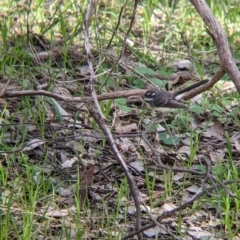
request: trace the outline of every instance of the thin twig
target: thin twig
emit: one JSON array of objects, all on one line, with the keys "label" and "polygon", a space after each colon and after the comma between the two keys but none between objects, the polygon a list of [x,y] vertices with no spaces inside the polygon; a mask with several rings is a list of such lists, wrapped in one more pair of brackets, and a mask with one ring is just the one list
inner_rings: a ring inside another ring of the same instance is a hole
[{"label": "thin twig", "polygon": [[[23,91],[6,91],[0,98],[10,98],[26,96],[41,96],[39,95],[51,97],[57,100],[71,102],[77,102],[90,103],[94,101],[93,97],[71,97],[62,95],[47,91],[41,90],[36,91],[34,90],[27,90]],[[98,101],[121,98],[126,98],[131,96],[142,95],[146,92],[146,89],[135,89],[133,90],[128,90],[112,92],[96,96]]]},{"label": "thin twig", "polygon": [[5,94],[6,90],[8,87],[12,79],[8,79],[6,83],[2,89],[0,93],[0,98]]},{"label": "thin twig", "polygon": [[[101,119],[100,115],[97,111],[96,109],[89,105],[88,109],[91,115],[95,120],[98,124],[100,128],[101,128],[107,139],[109,144],[117,159],[123,170],[128,181],[128,183],[130,187],[130,191],[134,200],[135,205],[136,209],[136,230],[139,230],[141,227],[140,216],[141,218],[141,210],[140,205],[145,205],[139,192],[137,185],[129,171],[127,166],[120,154],[115,143],[109,128],[107,126],[103,119]],[[138,235],[138,239],[142,239],[142,234]]]},{"label": "thin twig", "polygon": [[[93,2],[94,1],[90,0],[88,6],[84,24],[85,26],[84,32],[85,38],[85,48],[87,55],[89,70],[90,73],[91,89],[92,96],[95,106],[90,105],[92,104],[87,104],[88,109],[90,113],[102,130],[106,137],[110,146],[123,170],[126,176],[128,183],[130,187],[130,191],[134,200],[135,205],[136,209],[136,224],[135,229],[138,230],[141,228],[141,212],[140,203],[143,203],[141,196],[136,183],[133,178],[128,169],[118,150],[111,133],[108,127],[105,122],[105,117],[103,114],[99,105],[96,93],[94,86],[97,81],[94,73],[92,61],[92,56],[90,50],[89,37],[89,33],[90,17],[93,12],[95,7]],[[137,234],[139,240],[143,239],[142,232]]]},{"label": "thin twig", "polygon": [[209,82],[185,94],[182,98],[182,100],[187,100],[192,98],[203,92],[206,92],[204,91],[208,90],[217,82],[223,77],[225,73],[224,69],[221,69],[216,73],[215,74]]},{"label": "thin twig", "polygon": [[101,119],[105,119],[105,117],[101,111],[101,109],[98,102],[94,86],[97,81],[95,77],[92,61],[92,55],[90,50],[89,35],[89,28],[91,16],[95,8],[94,1],[92,0],[90,0],[88,5],[84,23],[84,30],[83,30],[85,38],[84,41],[85,49],[87,56],[89,70],[90,74],[91,90],[94,103],[101,117]]},{"label": "thin twig", "polygon": [[[209,193],[216,189],[216,187],[220,187],[220,184],[216,185],[218,186],[214,186],[204,189],[200,192],[196,194],[188,201],[187,201],[178,207],[177,207],[170,211],[167,211],[160,215],[157,219],[158,222],[160,223],[162,220],[172,216],[174,214],[187,208],[188,207],[204,195]],[[156,226],[156,223],[154,222],[145,226],[140,230],[135,232],[128,235],[121,239],[122,240],[126,240],[130,238],[139,233],[139,231],[143,232],[144,231],[150,228],[152,228]],[[230,180],[222,183],[222,184],[226,185],[240,183],[240,180]]]},{"label": "thin twig", "polygon": [[[115,68],[122,57],[124,53],[126,47],[126,43],[129,35],[132,29],[135,19],[135,14],[136,16],[138,1],[140,0],[135,0],[134,5],[134,7],[133,12],[131,17],[131,21],[129,25],[128,29],[123,40],[123,43],[121,47],[121,51],[117,59],[114,63],[111,68],[111,70],[107,78],[106,79],[105,83],[107,83],[107,82],[110,77],[112,72]],[[125,1],[127,2],[129,0]]]},{"label": "thin twig", "polygon": [[240,94],[240,73],[238,68],[235,62],[229,47],[227,36],[220,24],[215,17],[212,11],[205,1],[203,0],[190,0],[190,1],[197,11],[201,17],[204,22],[206,27],[209,34],[213,40],[217,48],[218,53],[220,62],[220,71],[226,72],[231,78],[234,83],[237,90]]}]

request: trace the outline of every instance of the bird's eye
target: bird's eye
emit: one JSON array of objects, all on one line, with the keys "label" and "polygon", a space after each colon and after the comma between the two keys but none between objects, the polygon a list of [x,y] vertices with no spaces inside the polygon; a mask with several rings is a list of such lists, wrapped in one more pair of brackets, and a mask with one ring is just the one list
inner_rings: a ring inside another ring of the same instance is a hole
[{"label": "bird's eye", "polygon": [[145,97],[153,97],[157,94],[155,92],[149,91],[145,93]]}]

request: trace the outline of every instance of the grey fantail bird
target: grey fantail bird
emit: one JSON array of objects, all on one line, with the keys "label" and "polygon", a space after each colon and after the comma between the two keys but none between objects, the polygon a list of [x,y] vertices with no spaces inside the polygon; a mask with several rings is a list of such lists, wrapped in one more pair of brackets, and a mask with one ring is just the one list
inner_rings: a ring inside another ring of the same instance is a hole
[{"label": "grey fantail bird", "polygon": [[209,80],[203,80],[181,90],[175,92],[171,92],[155,90],[148,90],[144,95],[144,99],[149,106],[159,111],[163,112],[170,111],[174,109],[187,109],[179,100],[181,99],[184,94],[202,85],[207,83]]}]

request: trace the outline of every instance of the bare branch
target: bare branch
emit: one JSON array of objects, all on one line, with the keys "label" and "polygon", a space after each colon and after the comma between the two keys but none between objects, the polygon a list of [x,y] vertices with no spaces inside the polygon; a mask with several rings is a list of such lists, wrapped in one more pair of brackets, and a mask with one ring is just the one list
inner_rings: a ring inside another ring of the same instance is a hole
[{"label": "bare branch", "polygon": [[203,92],[207,91],[208,90],[212,88],[210,87],[213,87],[215,83],[219,81],[223,76],[225,72],[224,71],[223,69],[220,69],[212,78],[209,82],[189,92],[185,94],[182,98],[183,100],[187,100],[192,98]]},{"label": "bare branch", "polygon": [[85,18],[84,25],[85,27],[83,33],[84,31],[85,40],[84,38],[85,49],[87,56],[88,63],[90,75],[91,88],[93,100],[96,108],[97,108],[98,112],[103,120],[105,117],[101,111],[96,95],[95,89],[94,86],[97,81],[94,73],[92,61],[92,55],[90,50],[89,35],[89,28],[91,16],[95,8],[95,4],[93,0],[90,0],[87,8],[87,12]]},{"label": "bare branch", "polygon": [[[200,192],[196,194],[188,201],[187,201],[178,207],[177,207],[170,211],[167,211],[160,215],[157,219],[158,222],[160,223],[162,220],[172,216],[176,213],[185,209],[191,205],[197,200],[210,192],[214,191],[216,187],[220,187],[220,184],[216,185],[218,186],[215,186],[204,189]],[[156,223],[154,222],[143,227],[140,231],[142,232],[150,228],[152,228],[156,226]],[[240,180],[231,180],[221,183],[224,184],[226,187],[226,185],[240,183]],[[121,239],[123,240],[126,240],[130,238],[139,233],[139,231],[137,231],[135,232],[130,234]]]},{"label": "bare branch", "polygon": [[[138,189],[137,185],[128,169],[127,165],[126,164],[120,154],[115,143],[111,133],[109,129],[105,123],[96,110],[92,106],[88,106],[88,109],[90,113],[95,120],[98,124],[107,138],[109,144],[123,170],[128,181],[128,183],[130,187],[130,191],[134,200],[135,205],[136,209],[136,230],[138,230],[141,228],[141,224],[140,220],[141,214],[140,204],[143,203],[143,205],[145,205],[142,199]],[[138,239],[142,239],[142,235],[138,233]]]},{"label": "bare branch", "polygon": [[240,93],[240,73],[238,69],[231,53],[230,50],[226,34],[225,33],[221,26],[214,16],[211,10],[204,0],[189,0],[196,9],[203,20],[207,28],[207,31],[214,41],[216,45],[220,61],[220,65],[221,71],[225,72],[230,76],[234,83],[239,93]]},{"label": "bare branch", "polygon": [[[136,209],[136,225],[135,227],[138,231],[141,227],[141,214],[140,203],[143,202],[139,191],[136,183],[130,173],[127,167],[118,150],[111,133],[108,127],[105,122],[105,117],[101,111],[94,86],[96,82],[96,78],[94,73],[92,61],[92,56],[90,51],[89,36],[89,27],[91,14],[95,8],[94,4],[92,0],[90,0],[87,9],[85,20],[85,27],[84,31],[85,39],[84,44],[85,42],[85,48],[87,55],[88,63],[90,74],[91,88],[93,101],[95,106],[88,104],[88,108],[90,113],[98,124],[104,133],[107,138],[109,144],[124,172],[128,181],[130,187],[130,191],[134,200],[135,205]],[[143,239],[142,232],[137,234],[139,240]]]},{"label": "bare branch", "polygon": [[[34,90],[27,90],[23,91],[9,91],[3,92],[0,96],[0,98],[11,98],[25,96],[41,96],[39,95],[51,97],[57,100],[63,101],[74,102],[78,102],[89,103],[94,101],[92,97],[71,97],[62,95],[47,91],[41,90],[36,91]],[[131,90],[127,90],[114,92],[107,93],[100,95],[97,96],[97,100],[99,101],[111,99],[124,98],[137,95],[143,95],[146,91],[146,89],[135,89]]]}]

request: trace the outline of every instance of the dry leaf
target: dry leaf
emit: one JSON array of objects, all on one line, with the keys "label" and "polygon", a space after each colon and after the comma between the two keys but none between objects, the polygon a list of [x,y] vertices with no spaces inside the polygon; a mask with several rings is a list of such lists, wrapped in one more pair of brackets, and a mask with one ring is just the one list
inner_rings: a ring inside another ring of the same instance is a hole
[{"label": "dry leaf", "polygon": [[129,165],[133,167],[139,171],[139,172],[143,172],[144,170],[144,165],[142,161],[138,160],[137,161],[131,162]]},{"label": "dry leaf", "polygon": [[235,133],[231,138],[231,143],[232,141],[235,145],[237,151],[240,152],[240,134],[239,133]]},{"label": "dry leaf", "polygon": [[184,177],[184,173],[178,172],[180,173],[177,173],[175,174],[173,179],[175,180],[173,181],[178,181]]},{"label": "dry leaf", "polygon": [[188,233],[192,236],[197,239],[212,239],[210,238],[214,235],[213,234],[207,231],[202,229],[203,228],[197,227],[190,227],[190,230],[189,228]]},{"label": "dry leaf", "polygon": [[209,155],[212,162],[215,163],[223,160],[226,152],[226,151],[225,147],[224,149],[220,149],[213,151],[210,152]]},{"label": "dry leaf", "polygon": [[223,94],[228,94],[234,92],[236,92],[236,88],[233,82],[231,81],[219,81],[217,84],[217,86],[214,86],[213,91],[215,88],[215,91],[213,92],[217,93],[215,92],[219,93],[219,92]]},{"label": "dry leaf", "polygon": [[40,139],[33,139],[26,143],[27,146],[23,148],[22,152],[23,151],[29,151],[43,144],[45,144],[43,143],[45,142]]},{"label": "dry leaf", "polygon": [[222,139],[224,135],[224,130],[221,122],[217,120],[212,123],[212,126],[208,127],[204,133],[203,134],[204,137],[212,138],[213,137],[218,139]]},{"label": "dry leaf", "polygon": [[133,142],[128,139],[130,138],[119,138],[121,139],[116,139],[116,141],[115,142],[119,150],[126,152],[127,151],[136,152],[136,148],[134,144],[132,143]]},{"label": "dry leaf", "polygon": [[53,207],[43,207],[43,208],[39,210],[43,215],[44,213],[44,216],[57,217],[65,217],[76,212],[76,207],[74,206],[71,207],[66,209],[57,209]]},{"label": "dry leaf", "polygon": [[137,128],[137,124],[133,123],[135,124],[132,124],[124,126],[119,126],[115,127],[115,132],[119,134],[123,134],[132,133],[133,131],[137,131],[138,127]]},{"label": "dry leaf", "polygon": [[201,188],[200,187],[196,185],[193,185],[189,187],[188,186],[187,190],[192,193],[196,193],[200,192]]},{"label": "dry leaf", "polygon": [[185,154],[189,156],[191,151],[191,148],[188,146],[183,146],[179,148],[178,151],[180,154]]},{"label": "dry leaf", "polygon": [[79,196],[80,198],[80,205],[83,206],[84,206],[85,203],[90,190],[90,188],[92,184],[94,177],[94,165],[90,163],[89,163],[82,173],[81,175],[80,184]]},{"label": "dry leaf", "polygon": [[69,160],[67,160],[61,164],[61,168],[63,169],[67,168],[71,168],[76,161],[78,161],[78,159],[79,158],[75,157]]},{"label": "dry leaf", "polygon": [[152,237],[157,236],[161,233],[162,234],[168,234],[168,231],[165,225],[161,224],[161,226],[159,223],[159,226],[155,226],[154,228],[150,228],[145,231],[144,230],[144,234],[148,237]]}]

